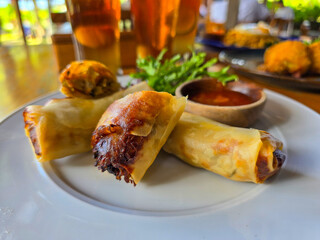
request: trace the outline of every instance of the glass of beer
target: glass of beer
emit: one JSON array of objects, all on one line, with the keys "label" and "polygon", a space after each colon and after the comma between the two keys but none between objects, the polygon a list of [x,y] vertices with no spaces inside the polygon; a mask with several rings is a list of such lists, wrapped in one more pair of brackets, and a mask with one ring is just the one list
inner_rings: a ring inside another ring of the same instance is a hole
[{"label": "glass of beer", "polygon": [[160,53],[162,49],[166,48],[168,50],[165,57],[171,56],[172,50],[172,41],[175,35],[176,31],[176,27],[179,4],[180,0],[131,0],[131,11],[133,16],[134,24],[134,30],[136,35],[137,45],[137,53],[138,57],[144,58],[150,55],[156,57]]},{"label": "glass of beer", "polygon": [[222,38],[226,32],[225,28],[225,24],[223,23],[212,22],[209,18],[207,18],[206,23],[206,34],[216,35],[214,36],[219,37],[221,37]]},{"label": "glass of beer", "polygon": [[173,41],[173,52],[174,54],[178,53],[182,54],[186,52],[190,52],[190,49],[192,49],[197,29],[199,14],[199,9],[201,0],[180,0],[180,5],[178,15],[178,19],[176,29],[176,35]]},{"label": "glass of beer", "polygon": [[83,60],[83,59],[99,61],[107,66],[115,73],[120,66],[120,51],[119,42],[120,34],[119,25],[121,10],[120,0],[66,0],[66,3],[73,31],[73,35],[74,39],[76,56],[77,60]]}]

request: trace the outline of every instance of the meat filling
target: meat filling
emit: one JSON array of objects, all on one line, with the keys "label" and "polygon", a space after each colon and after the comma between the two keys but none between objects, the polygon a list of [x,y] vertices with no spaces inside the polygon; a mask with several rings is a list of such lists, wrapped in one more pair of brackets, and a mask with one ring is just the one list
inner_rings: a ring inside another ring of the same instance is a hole
[{"label": "meat filling", "polygon": [[107,170],[110,173],[114,174],[118,180],[121,180],[122,176],[127,183],[134,183],[131,177],[132,168],[131,170],[130,166],[134,163],[138,153],[147,137],[139,136],[134,136],[123,130],[120,126],[116,125],[112,125],[108,126],[100,126],[94,133],[92,140],[93,151],[95,160],[96,160],[95,165],[103,172]]}]

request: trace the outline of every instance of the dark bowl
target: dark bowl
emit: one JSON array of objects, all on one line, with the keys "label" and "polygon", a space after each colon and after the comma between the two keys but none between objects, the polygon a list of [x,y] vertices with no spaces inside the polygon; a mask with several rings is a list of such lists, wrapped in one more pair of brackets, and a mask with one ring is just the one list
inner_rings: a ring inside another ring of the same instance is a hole
[{"label": "dark bowl", "polygon": [[[264,107],[266,100],[266,95],[262,89],[256,85],[252,83],[247,83],[239,81],[228,83],[225,87],[226,89],[239,92],[244,94],[252,98],[254,102],[249,104],[237,106],[217,106],[204,104],[188,100],[186,106],[185,111],[195,114],[203,116],[222,123],[234,126],[243,127],[247,127],[253,124],[257,120],[261,113]],[[180,97],[183,96],[189,96],[194,94],[200,91],[207,91],[214,90],[219,86],[217,80],[209,78],[203,78],[205,79],[196,80],[187,82],[179,86],[176,90],[176,96]]]}]

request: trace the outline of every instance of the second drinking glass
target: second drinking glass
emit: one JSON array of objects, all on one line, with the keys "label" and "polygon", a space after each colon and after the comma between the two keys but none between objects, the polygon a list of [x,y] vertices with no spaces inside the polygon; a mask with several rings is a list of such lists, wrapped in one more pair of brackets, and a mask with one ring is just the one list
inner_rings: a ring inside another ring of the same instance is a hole
[{"label": "second drinking glass", "polygon": [[138,57],[144,58],[150,55],[156,57],[164,48],[168,49],[166,57],[170,56],[172,52],[172,41],[175,35],[176,31],[176,27],[179,5],[180,0],[131,0],[131,9],[134,20],[134,28],[136,36],[137,44],[137,53]]}]

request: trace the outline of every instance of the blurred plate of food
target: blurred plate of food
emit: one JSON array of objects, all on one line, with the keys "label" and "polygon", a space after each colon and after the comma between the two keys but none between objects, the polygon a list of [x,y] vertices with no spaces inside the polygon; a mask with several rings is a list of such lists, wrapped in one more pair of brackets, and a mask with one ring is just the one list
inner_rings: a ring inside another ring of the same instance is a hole
[{"label": "blurred plate of food", "polygon": [[219,61],[229,64],[238,72],[248,77],[254,77],[258,80],[261,80],[280,85],[315,90],[320,90],[320,42],[316,42],[312,44],[308,45],[298,41],[284,41],[270,47],[264,52],[222,51],[219,55]]},{"label": "blurred plate of food", "polygon": [[263,50],[269,46],[281,40],[276,36],[271,35],[270,30],[268,25],[262,22],[257,24],[253,23],[247,24],[240,24],[236,26],[232,29],[225,31],[219,24],[219,31],[216,31],[217,27],[215,26],[218,24],[211,23],[206,25],[206,33],[204,37],[197,40],[202,44],[221,49],[230,50]]}]

